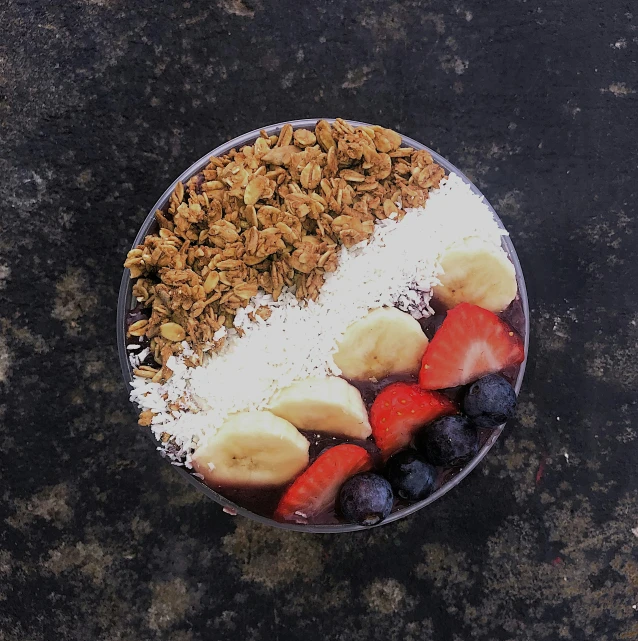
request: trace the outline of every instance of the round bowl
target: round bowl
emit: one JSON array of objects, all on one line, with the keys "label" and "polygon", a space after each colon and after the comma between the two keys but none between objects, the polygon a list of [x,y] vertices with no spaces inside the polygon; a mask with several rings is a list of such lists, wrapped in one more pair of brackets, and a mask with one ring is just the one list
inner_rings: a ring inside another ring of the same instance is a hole
[{"label": "round bowl", "polygon": [[[132,248],[143,243],[145,236],[156,231],[155,211],[165,207],[178,182],[184,182],[207,166],[210,156],[221,156],[235,148],[254,143],[263,128],[269,135],[278,134],[285,123],[279,123],[251,131],[229,141],[207,153],[177,177],[151,209],[132,244]],[[311,533],[325,533],[348,532],[369,529],[369,527],[351,524],[309,525],[290,523],[282,523],[254,513],[234,503],[207,486],[183,467],[172,465],[176,472],[197,489],[232,513],[236,513],[263,524],[287,530]],[[504,429],[504,424],[494,430],[476,456],[462,469],[427,498],[395,511],[378,525],[385,525],[412,514],[436,501],[460,483],[485,457]],[[134,307],[136,302],[132,296],[132,282],[129,275],[129,270],[125,268],[119,292],[117,314],[117,343],[123,377],[128,389],[133,375],[126,348],[125,319],[127,312]],[[520,263],[509,236],[503,236],[502,245],[515,266],[518,290],[524,316],[523,338],[525,346],[525,361],[521,364],[515,383],[515,388],[517,395],[521,387],[526,366],[529,340],[529,308],[525,283]],[[449,173],[455,173],[471,186],[472,191],[485,201],[500,227],[504,228],[500,219],[485,197],[462,172],[444,158],[423,144],[406,136],[402,136],[403,145],[428,151],[436,162]],[[289,121],[294,128],[313,128],[321,118]],[[365,126],[369,123],[347,120],[352,126]],[[146,432],[155,444],[157,442],[151,432],[147,429]],[[325,118],[328,122],[334,122],[334,118]]]}]

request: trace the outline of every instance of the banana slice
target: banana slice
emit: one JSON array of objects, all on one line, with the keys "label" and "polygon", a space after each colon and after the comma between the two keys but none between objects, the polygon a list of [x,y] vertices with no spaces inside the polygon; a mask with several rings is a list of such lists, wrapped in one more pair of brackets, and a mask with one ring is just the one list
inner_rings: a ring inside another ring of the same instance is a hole
[{"label": "banana slice", "polygon": [[348,328],[339,344],[339,348],[334,357],[335,364],[339,367],[346,378],[361,380],[373,378],[380,379],[391,374],[415,373],[419,371],[422,356],[428,344],[428,340],[417,321],[408,314],[391,307],[374,309],[364,318],[354,323]]},{"label": "banana slice", "polygon": [[307,467],[309,460],[309,442],[291,423],[267,411],[239,412],[229,417],[218,430],[205,441],[194,453],[192,463],[196,471],[204,476],[205,482],[212,485],[238,487],[276,487],[286,484],[297,476]]},{"label": "banana slice", "polygon": [[309,378],[296,382],[280,391],[274,399],[269,408],[274,414],[290,422],[299,429],[327,433],[354,438],[365,439],[372,433],[365,406],[358,390],[340,377],[328,377],[326,378]]},{"label": "banana slice", "polygon": [[517,288],[515,269],[503,249],[487,243],[477,237],[471,237],[453,245],[444,252],[439,261],[444,272],[439,278],[442,284],[434,288],[433,295],[449,308],[463,302],[472,303],[495,313],[503,311],[516,296]]}]

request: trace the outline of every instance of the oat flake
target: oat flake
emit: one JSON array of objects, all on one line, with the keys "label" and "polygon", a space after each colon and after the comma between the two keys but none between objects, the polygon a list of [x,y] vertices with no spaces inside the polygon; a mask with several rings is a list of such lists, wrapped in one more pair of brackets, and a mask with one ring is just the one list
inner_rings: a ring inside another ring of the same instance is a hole
[{"label": "oat flake", "polygon": [[[219,427],[231,412],[265,409],[277,390],[305,377],[336,375],[340,373],[333,360],[338,341],[350,324],[364,317],[370,309],[394,305],[418,318],[429,315],[431,291],[441,270],[437,259],[448,246],[474,235],[498,246],[504,231],[498,227],[488,206],[459,176],[452,174],[430,196],[424,208],[408,209],[406,215],[400,222],[390,219],[377,221],[372,239],[349,248],[340,248],[338,270],[328,275],[316,302],[300,303],[292,290],[285,290],[276,302],[262,291],[252,298],[248,307],[237,311],[235,326],[243,331],[241,338],[235,329],[230,329],[221,352],[210,354],[201,366],[192,368],[183,363],[190,350],[171,358],[168,364],[174,375],[164,385],[141,378],[134,379],[131,398],[140,408],[155,413],[151,427],[158,439],[162,433],[172,435],[170,441],[161,445],[171,459],[189,462],[191,453],[199,440]],[[251,313],[261,306],[269,307],[271,314],[267,321]]]}]

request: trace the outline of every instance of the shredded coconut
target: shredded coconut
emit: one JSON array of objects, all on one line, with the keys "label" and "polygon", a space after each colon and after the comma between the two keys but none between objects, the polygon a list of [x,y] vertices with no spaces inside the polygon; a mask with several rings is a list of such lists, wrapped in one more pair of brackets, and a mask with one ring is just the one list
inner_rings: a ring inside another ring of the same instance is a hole
[{"label": "shredded coconut", "polygon": [[[497,225],[487,204],[458,175],[452,174],[430,196],[424,208],[409,209],[401,222],[390,219],[377,221],[372,239],[348,249],[341,247],[337,271],[327,275],[317,301],[299,304],[292,290],[284,290],[277,301],[261,291],[235,316],[235,327],[243,331],[243,337],[234,329],[221,328],[213,339],[227,338],[221,352],[210,355],[200,367],[191,368],[183,362],[193,351],[169,359],[167,365],[174,373],[166,384],[160,384],[141,378],[134,378],[131,399],[144,409],[150,409],[155,415],[151,426],[156,436],[167,433],[173,438],[161,446],[174,461],[184,460],[189,468],[192,450],[204,436],[215,431],[232,412],[264,409],[278,390],[306,377],[341,374],[333,359],[338,342],[349,325],[362,318],[373,308],[394,305],[418,318],[430,315],[429,300],[441,270],[438,259],[446,248],[468,237],[476,236],[499,247],[505,231]],[[261,306],[270,307],[271,314],[267,321],[251,313]]]}]

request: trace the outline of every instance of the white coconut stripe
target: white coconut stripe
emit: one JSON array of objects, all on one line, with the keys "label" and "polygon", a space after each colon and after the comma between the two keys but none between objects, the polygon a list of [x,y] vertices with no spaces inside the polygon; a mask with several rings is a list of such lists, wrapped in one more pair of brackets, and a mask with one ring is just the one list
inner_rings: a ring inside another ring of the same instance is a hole
[{"label": "white coconut stripe", "polygon": [[[341,248],[338,268],[334,273],[326,275],[326,281],[316,302],[300,306],[292,291],[285,291],[275,303],[269,295],[261,293],[254,297],[248,307],[237,314],[234,324],[245,332],[241,338],[234,329],[228,332],[226,345],[219,353],[211,355],[201,367],[188,368],[179,357],[173,357],[168,365],[175,373],[165,385],[151,383],[146,379],[136,379],[131,397],[140,407],[157,413],[152,426],[156,435],[166,432],[171,434],[182,455],[189,453],[203,435],[217,429],[229,414],[237,411],[263,409],[277,390],[299,379],[340,373],[333,360],[338,341],[351,323],[365,316],[370,309],[394,304],[418,318],[429,313],[428,303],[440,270],[438,259],[447,247],[467,237],[476,236],[495,245],[500,245],[502,233],[487,206],[457,175],[451,175],[430,196],[425,207],[408,210],[402,221],[386,220],[377,222],[372,240],[349,249]],[[269,319],[251,321],[248,315],[261,305],[269,306],[272,312]],[[168,402],[180,404],[180,411],[169,410]]]}]

